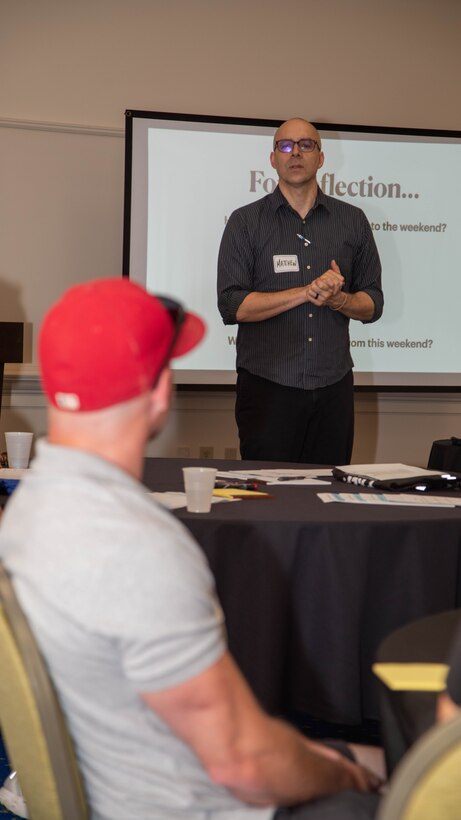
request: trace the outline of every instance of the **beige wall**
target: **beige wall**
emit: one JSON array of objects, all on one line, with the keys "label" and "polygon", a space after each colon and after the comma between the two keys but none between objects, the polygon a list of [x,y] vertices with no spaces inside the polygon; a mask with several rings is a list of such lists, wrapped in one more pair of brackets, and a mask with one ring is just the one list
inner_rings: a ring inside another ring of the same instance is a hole
[{"label": "beige wall", "polygon": [[[224,115],[283,118],[296,114],[318,121],[414,127],[461,129],[459,101],[461,3],[457,0],[233,0],[1,0],[0,5],[0,265],[0,320],[22,320],[32,324],[34,337],[45,308],[72,282],[121,273],[123,193],[123,129],[125,108]],[[454,396],[395,395],[358,397],[356,458],[425,462],[431,439],[461,433],[461,402]],[[188,446],[193,456],[200,445],[213,446],[220,457],[224,447],[236,446],[231,394],[178,395],[170,428],[157,445],[158,450],[174,456],[178,447]],[[0,430],[13,426],[43,431],[46,424],[34,363],[22,370],[22,381],[10,376]],[[177,210],[181,219],[181,193],[178,189]]]},{"label": "beige wall", "polygon": [[282,118],[296,113],[321,121],[400,126],[460,128],[458,93],[460,0],[219,0],[9,0],[2,0],[0,34],[1,75],[0,110],[3,117],[117,127],[123,127],[123,113],[126,108]]}]

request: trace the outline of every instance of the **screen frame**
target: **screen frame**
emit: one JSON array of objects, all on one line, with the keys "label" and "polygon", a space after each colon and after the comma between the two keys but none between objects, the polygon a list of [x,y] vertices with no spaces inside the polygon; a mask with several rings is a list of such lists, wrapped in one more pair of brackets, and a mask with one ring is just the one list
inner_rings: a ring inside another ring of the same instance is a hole
[{"label": "screen frame", "polygon": [[[133,123],[136,118],[191,123],[195,123],[277,129],[284,120],[278,119],[253,118],[128,109],[125,112],[125,168],[124,193],[122,271],[124,277],[130,277],[131,249],[133,161]],[[361,392],[430,393],[461,393],[461,373],[430,373],[398,372],[398,381],[394,381],[394,374],[354,371],[354,389]],[[379,136],[383,135],[435,139],[461,140],[461,131],[445,129],[432,129],[351,124],[311,121],[320,132],[331,132],[360,133]],[[179,388],[185,390],[235,390],[236,371],[219,371],[215,370],[197,371],[177,368],[173,372],[174,381]],[[427,384],[421,382],[421,376],[428,376]]]}]

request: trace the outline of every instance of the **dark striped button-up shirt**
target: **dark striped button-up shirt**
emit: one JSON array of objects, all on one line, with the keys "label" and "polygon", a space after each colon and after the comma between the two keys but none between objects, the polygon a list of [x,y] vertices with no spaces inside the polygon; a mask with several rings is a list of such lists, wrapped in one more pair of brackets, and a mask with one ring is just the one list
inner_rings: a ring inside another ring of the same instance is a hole
[{"label": "dark striped button-up shirt", "polygon": [[[218,306],[225,324],[235,324],[237,310],[249,292],[273,292],[307,285],[331,267],[331,261],[335,259],[345,280],[344,290],[353,293],[360,291],[368,293],[376,306],[371,321],[379,320],[383,307],[380,260],[369,222],[361,209],[326,195],[319,189],[314,207],[304,220],[292,209],[278,187],[273,193],[232,213],[225,227],[218,258]],[[237,367],[280,384],[306,389],[313,389],[336,383],[353,367],[349,339],[349,319],[339,312],[306,303],[264,321],[239,323],[237,338]]]}]

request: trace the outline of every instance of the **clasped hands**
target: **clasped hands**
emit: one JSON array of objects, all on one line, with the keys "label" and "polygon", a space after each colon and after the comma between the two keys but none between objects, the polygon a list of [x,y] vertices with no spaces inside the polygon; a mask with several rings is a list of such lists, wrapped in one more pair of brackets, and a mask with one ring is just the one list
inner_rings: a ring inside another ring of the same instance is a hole
[{"label": "clasped hands", "polygon": [[340,269],[335,260],[332,260],[330,268],[323,274],[308,285],[306,289],[306,301],[310,302],[319,306],[331,306],[334,310],[337,306],[336,302],[340,302],[340,300],[335,299],[340,293],[345,282],[345,280],[341,273]]}]

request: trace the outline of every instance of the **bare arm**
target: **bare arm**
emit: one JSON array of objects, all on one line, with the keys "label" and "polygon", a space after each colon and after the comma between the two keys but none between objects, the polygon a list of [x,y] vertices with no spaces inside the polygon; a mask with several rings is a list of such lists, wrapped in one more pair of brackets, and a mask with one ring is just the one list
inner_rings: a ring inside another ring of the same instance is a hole
[{"label": "bare arm", "polygon": [[[270,292],[260,292],[254,291],[248,294],[242,302],[237,311],[236,318],[237,322],[254,322],[266,320],[307,302],[311,302],[320,306],[330,299],[335,297],[340,291],[344,283],[344,279],[341,274],[337,265],[333,262],[331,268],[307,286],[298,287],[280,291]],[[332,266],[336,265],[336,271]]]},{"label": "bare arm", "polygon": [[374,316],[375,306],[373,300],[367,293],[361,291],[354,293],[348,293],[341,291],[338,295],[326,302],[326,306],[341,313],[347,317],[354,320],[369,320]]},{"label": "bare arm", "polygon": [[[332,293],[323,283],[323,276],[311,283],[310,289],[309,300],[320,306],[326,306],[333,310],[340,312],[348,318],[355,320],[371,320],[375,311],[375,305],[373,300],[366,292],[360,291],[353,293],[347,293],[341,290],[337,290]],[[340,269],[334,259],[331,263],[331,269],[327,273],[333,272],[340,277]]]},{"label": "bare arm", "polygon": [[266,320],[289,310],[308,301],[307,294],[308,287],[299,287],[281,291],[271,292],[260,292],[254,291],[248,294],[242,302],[237,311],[236,316],[237,322],[256,322]]},{"label": "bare arm", "polygon": [[459,707],[452,699],[447,691],[442,691],[437,699],[436,712],[436,722],[446,722],[459,714]]},{"label": "bare arm", "polygon": [[167,690],[141,694],[142,700],[169,725],[173,732],[193,749],[213,781],[228,788],[238,799],[254,805],[290,805],[349,788],[366,791],[379,785],[365,770],[329,749],[319,751],[316,744],[307,740],[288,725],[267,716],[259,706],[230,655],[226,653],[219,661],[189,681]]}]

